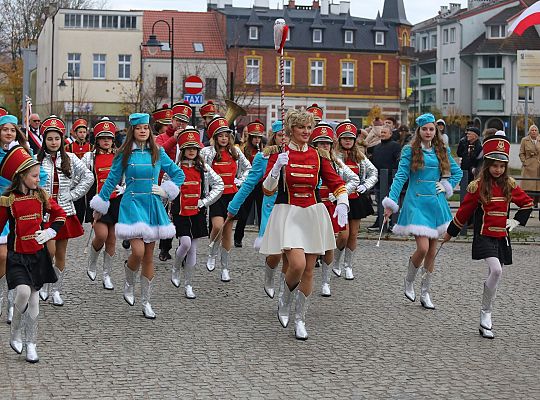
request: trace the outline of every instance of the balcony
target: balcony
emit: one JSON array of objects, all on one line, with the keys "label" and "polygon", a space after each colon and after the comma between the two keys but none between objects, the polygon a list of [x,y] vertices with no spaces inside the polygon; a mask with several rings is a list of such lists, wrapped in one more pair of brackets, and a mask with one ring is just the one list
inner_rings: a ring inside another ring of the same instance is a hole
[{"label": "balcony", "polygon": [[503,80],[504,78],[504,68],[479,68],[478,71],[478,79],[481,80]]},{"label": "balcony", "polygon": [[425,75],[420,78],[420,86],[426,86],[435,85],[436,83],[436,75],[434,74],[432,75]]},{"label": "balcony", "polygon": [[399,52],[400,56],[410,58],[415,58],[415,48],[410,46],[402,46]]},{"label": "balcony", "polygon": [[489,100],[479,99],[477,102],[477,110],[480,111],[490,111],[503,112],[504,110],[504,100]]}]

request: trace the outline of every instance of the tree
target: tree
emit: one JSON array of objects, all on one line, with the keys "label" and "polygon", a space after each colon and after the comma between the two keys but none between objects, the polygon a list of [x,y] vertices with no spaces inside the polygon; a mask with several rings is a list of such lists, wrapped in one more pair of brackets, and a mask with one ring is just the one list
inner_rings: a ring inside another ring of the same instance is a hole
[{"label": "tree", "polygon": [[19,103],[22,96],[22,76],[23,64],[22,59],[17,59],[13,61],[0,64],[0,94],[2,94],[4,98],[4,106],[12,113],[20,117],[20,110]]},{"label": "tree", "polygon": [[377,118],[381,118],[383,114],[382,112],[382,108],[378,105],[374,105],[369,111],[367,118],[367,123],[368,125],[372,125],[374,120]]}]

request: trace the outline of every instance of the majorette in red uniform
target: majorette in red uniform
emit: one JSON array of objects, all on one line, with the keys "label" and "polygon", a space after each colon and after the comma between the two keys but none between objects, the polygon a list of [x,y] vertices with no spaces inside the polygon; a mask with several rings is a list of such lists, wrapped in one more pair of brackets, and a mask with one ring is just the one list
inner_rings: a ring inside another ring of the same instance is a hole
[{"label": "majorette in red uniform", "polygon": [[178,163],[186,176],[180,194],[171,204],[171,214],[176,230],[176,236],[179,240],[179,246],[177,250],[172,272],[171,280],[174,286],[179,287],[181,265],[184,269],[184,286],[186,298],[191,299],[195,298],[192,281],[196,262],[197,243],[199,238],[209,236],[206,221],[206,208],[215,202],[221,195],[223,191],[223,182],[221,178],[209,165],[205,164],[199,153],[203,146],[199,139],[199,131],[193,128],[188,128],[179,135],[178,144],[180,151]]},{"label": "majorette in red uniform", "polygon": [[335,248],[335,241],[331,219],[326,208],[322,203],[318,189],[319,179],[324,181],[337,200],[336,213],[340,227],[347,224],[348,197],[344,182],[333,168],[328,153],[318,151],[307,145],[314,122],[312,114],[304,111],[289,110],[285,119],[286,132],[290,134],[290,143],[284,147],[284,152],[272,154],[269,159],[263,184],[264,193],[270,195],[277,190],[278,194],[262,240],[260,252],[267,255],[285,253],[289,262],[289,267],[286,274],[284,291],[278,303],[278,318],[283,327],[288,326],[290,306],[293,296],[297,292],[295,319],[295,335],[297,339],[304,340],[308,337],[305,327],[305,316],[307,305],[307,298],[311,293],[313,282],[313,270],[317,256]]},{"label": "majorette in red uniform", "polygon": [[[359,183],[359,176],[335,156],[333,147],[334,143],[334,130],[329,124],[322,122],[315,126],[310,137],[311,143],[314,147],[328,153],[331,161],[332,166],[335,170],[345,182],[350,204],[352,194],[355,194]],[[335,199],[326,182],[322,180],[319,191],[322,201],[332,219],[333,228],[335,234],[348,230],[347,226],[341,227],[338,224],[337,218],[333,216],[336,208]],[[321,269],[322,277],[321,296],[326,297],[331,296],[330,283],[330,273],[334,259],[334,250],[327,250],[321,260]]]},{"label": "majorette in red uniform", "polygon": [[[208,136],[212,141],[212,145],[201,150],[201,156],[208,165],[223,179],[224,189],[222,196],[209,208],[209,217],[212,223],[212,230],[210,237],[215,238],[223,225],[228,213],[227,208],[229,203],[247,176],[251,168],[251,164],[240,150],[234,146],[234,137],[227,120],[217,114],[209,123],[206,131]],[[226,282],[230,281],[229,268],[229,257],[232,246],[232,224],[228,223],[222,230],[221,245],[221,281]],[[215,267],[218,245],[212,247],[207,262],[207,270],[212,271]]]},{"label": "majorette in red uniform", "polygon": [[[484,259],[488,265],[489,271],[488,276],[484,284],[479,331],[482,337],[493,339],[491,314],[499,280],[502,273],[502,266],[512,264],[512,252],[508,231],[512,230],[519,225],[525,225],[532,211],[533,203],[532,199],[519,187],[514,179],[508,176],[508,167],[510,143],[504,136],[494,136],[483,143],[484,162],[478,178],[471,182],[467,188],[467,193],[460,207],[448,228],[444,238],[445,242],[458,235],[462,228],[470,218],[474,215],[474,233],[472,247],[472,259],[477,260]],[[508,219],[510,202],[514,203],[520,208],[516,213],[513,219]]]},{"label": "majorette in red uniform", "polygon": [[[7,265],[7,280],[9,289],[18,289],[11,326],[10,344],[13,350],[19,354],[26,348],[26,360],[32,363],[40,361],[36,349],[39,308],[39,299],[38,292],[44,283],[51,283],[57,280],[48,251],[44,246],[47,241],[54,238],[66,220],[66,215],[62,208],[39,187],[39,163],[30,156],[22,146],[14,146],[6,155],[0,165],[0,175],[12,183],[0,200],[0,230],[9,222]],[[43,220],[46,213],[49,217],[49,229],[43,229]]]},{"label": "majorette in red uniform", "polygon": [[165,133],[168,127],[172,121],[172,111],[168,104],[163,104],[161,108],[154,110],[151,114],[152,119],[154,124],[153,126],[155,135],[159,135]]},{"label": "majorette in red uniform", "polygon": [[[94,238],[90,247],[87,268],[87,274],[92,281],[96,280],[97,272],[97,260],[104,245],[106,250],[103,253],[103,287],[108,290],[113,290],[114,286],[111,278],[112,264],[112,258],[115,253],[115,246],[116,242],[115,233],[115,225],[118,221],[119,206],[124,188],[122,186],[118,186],[116,191],[112,192],[110,199],[110,206],[106,214],[101,216],[100,220],[94,221],[93,227],[95,234]],[[95,140],[94,150],[85,154],[82,160],[85,165],[94,175],[94,182],[87,195],[90,198],[101,191],[103,185],[108,177],[115,155],[114,141],[116,132],[116,125],[107,118],[104,118],[96,124],[93,129]]]}]

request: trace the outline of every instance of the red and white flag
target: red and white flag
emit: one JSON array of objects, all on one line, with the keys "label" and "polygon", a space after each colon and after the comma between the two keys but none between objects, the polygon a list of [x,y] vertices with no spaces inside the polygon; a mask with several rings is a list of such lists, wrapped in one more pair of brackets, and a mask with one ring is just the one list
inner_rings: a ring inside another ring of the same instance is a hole
[{"label": "red and white flag", "polygon": [[536,3],[524,10],[522,14],[512,23],[508,30],[509,34],[515,33],[520,36],[530,27],[536,25],[540,25],[540,1],[537,1]]}]

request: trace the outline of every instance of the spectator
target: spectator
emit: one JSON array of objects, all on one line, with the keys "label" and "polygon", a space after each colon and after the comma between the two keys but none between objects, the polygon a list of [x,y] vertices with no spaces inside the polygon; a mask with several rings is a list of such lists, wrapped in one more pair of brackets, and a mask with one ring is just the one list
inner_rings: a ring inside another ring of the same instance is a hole
[{"label": "spectator", "polygon": [[[401,150],[400,144],[392,139],[392,132],[390,126],[384,126],[381,128],[380,139],[380,143],[372,148],[372,155],[371,160],[377,169],[379,176],[379,180],[375,186],[375,195],[377,203],[377,218],[374,224],[366,229],[370,231],[376,231],[380,229],[380,225],[383,220],[383,216],[384,210],[381,203],[383,198],[388,194],[386,193],[380,193],[380,183],[382,179],[383,170],[386,170],[388,181],[388,189],[392,183],[393,171],[397,169],[399,162]],[[391,222],[390,227],[393,226]]]},{"label": "spectator", "polygon": [[384,120],[384,125],[389,127],[391,129],[392,135],[392,140],[397,141],[395,142],[399,141],[399,132],[397,128],[397,120],[393,117],[386,117]]},{"label": "spectator", "polygon": [[28,139],[28,142],[33,153],[35,156],[41,148],[42,144],[42,135],[40,129],[41,121],[39,115],[35,113],[30,115],[29,120],[29,126],[23,130],[26,135]]},{"label": "spectator", "polygon": [[118,149],[121,145],[122,145],[125,140],[126,136],[126,130],[125,128],[117,132],[115,140],[115,144]]},{"label": "spectator", "polygon": [[479,139],[480,131],[477,127],[468,127],[466,130],[466,135],[458,142],[457,156],[461,158],[461,169],[468,172],[468,179],[467,186],[474,178],[481,161],[482,145]]},{"label": "spectator", "polygon": [[373,122],[372,127],[368,128],[368,134],[365,140],[365,143],[368,153],[371,153],[372,148],[377,145],[381,142],[381,129],[384,125],[382,121],[377,116]]},{"label": "spectator", "polygon": [[402,148],[411,141],[412,136],[407,125],[401,125],[398,130],[399,134],[399,143],[401,148]]},{"label": "spectator", "polygon": [[440,119],[436,121],[436,125],[439,133],[445,145],[448,146],[449,142],[449,138],[447,133],[447,129],[445,121],[442,119]]},{"label": "spectator", "polygon": [[[540,145],[539,130],[536,125],[532,125],[529,129],[528,135],[522,139],[520,149],[519,155],[522,165],[522,170],[521,175],[525,178],[540,178]],[[522,180],[521,185],[522,189],[528,192],[528,193],[533,199],[534,206],[537,206],[540,199],[540,180]]]}]

